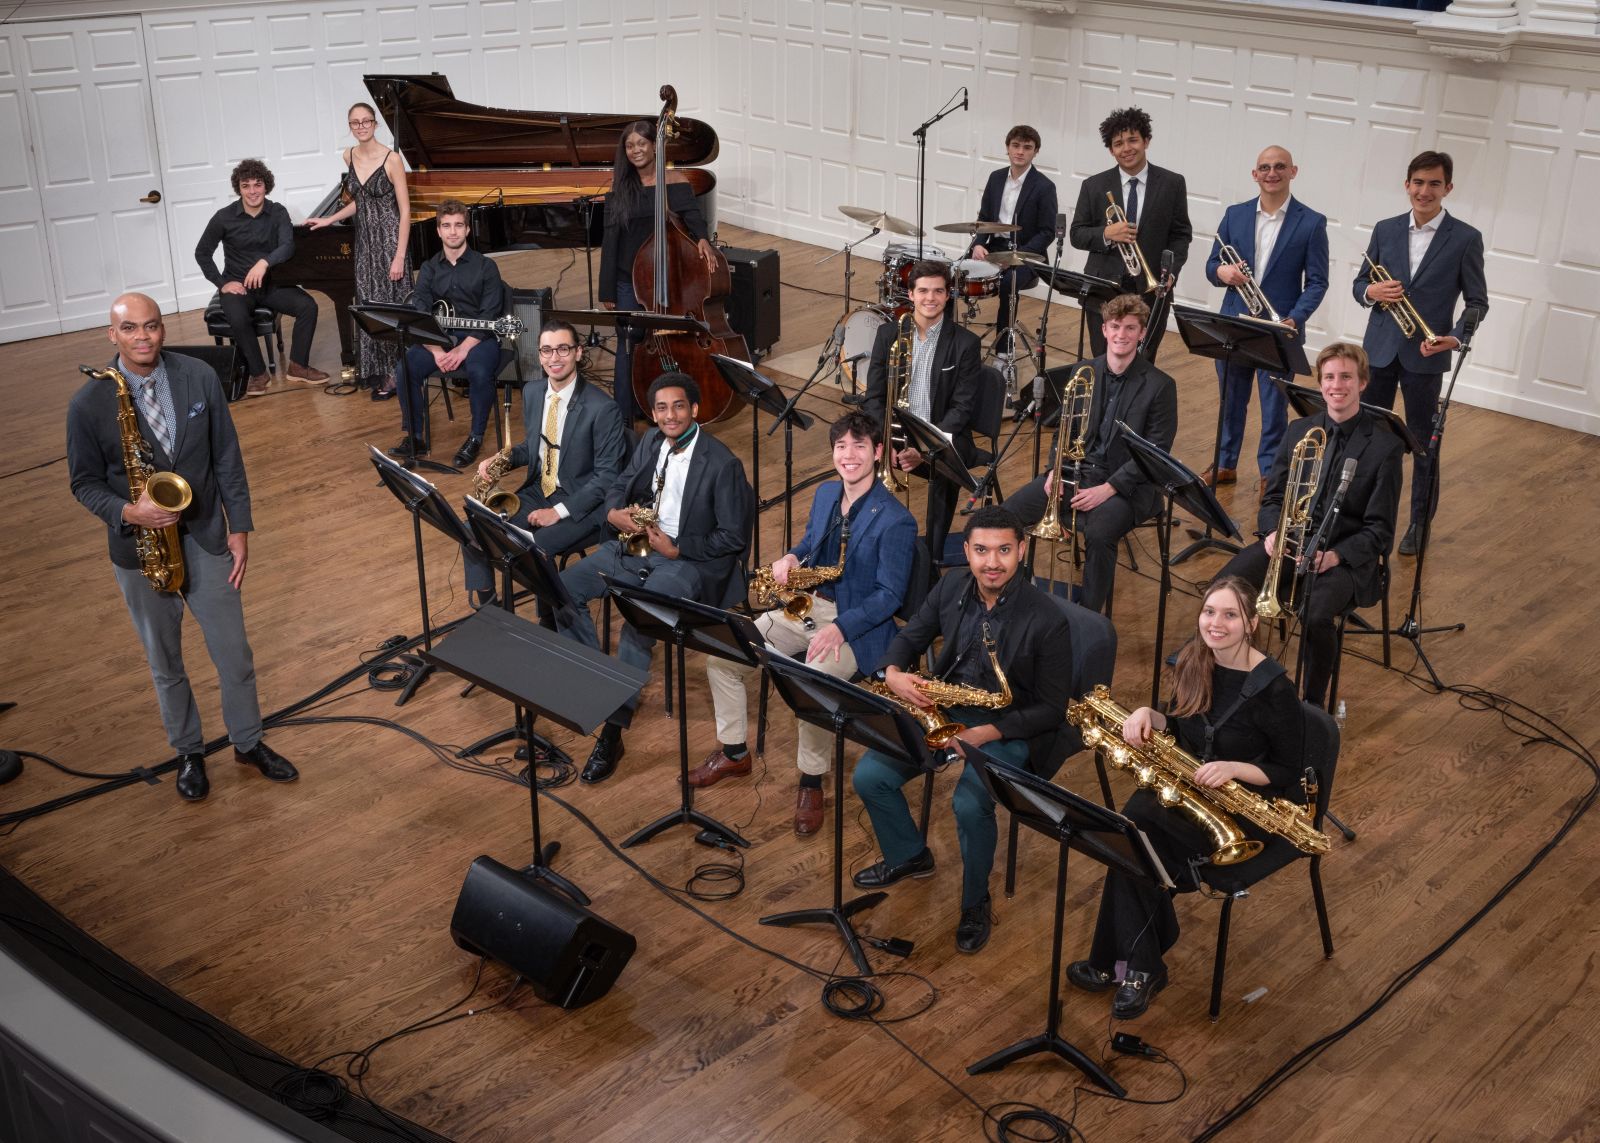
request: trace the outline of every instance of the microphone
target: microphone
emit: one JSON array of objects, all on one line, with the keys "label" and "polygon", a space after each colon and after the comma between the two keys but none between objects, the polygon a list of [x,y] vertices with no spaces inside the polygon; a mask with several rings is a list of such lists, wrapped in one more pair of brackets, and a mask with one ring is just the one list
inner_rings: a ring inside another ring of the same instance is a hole
[{"label": "microphone", "polygon": [[1338,485],[1336,489],[1334,503],[1337,504],[1342,501],[1357,469],[1357,458],[1351,457],[1344,460]]},{"label": "microphone", "polygon": [[1468,341],[1473,337],[1479,324],[1486,315],[1486,308],[1478,306],[1469,306],[1463,316],[1463,340]]},{"label": "microphone", "polygon": [[1067,217],[1065,213],[1058,213],[1056,219],[1056,229],[1055,238],[1058,243],[1064,242],[1067,231]]},{"label": "microphone", "polygon": [[1173,252],[1169,249],[1163,251],[1161,259],[1161,281],[1163,284],[1171,277],[1174,258]]}]

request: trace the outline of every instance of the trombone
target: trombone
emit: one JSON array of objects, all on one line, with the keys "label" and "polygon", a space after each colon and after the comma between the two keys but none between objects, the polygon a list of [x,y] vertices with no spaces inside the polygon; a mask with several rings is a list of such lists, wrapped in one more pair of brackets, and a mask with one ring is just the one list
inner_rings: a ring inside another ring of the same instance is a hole
[{"label": "trombone", "polygon": [[1075,493],[1080,479],[1079,467],[1086,456],[1086,443],[1094,389],[1094,371],[1092,365],[1085,363],[1076,369],[1063,387],[1053,470],[1054,479],[1043,518],[1028,531],[1029,537],[1052,544],[1047,584],[1053,588],[1057,555],[1053,546],[1070,537],[1072,544],[1069,562],[1068,587],[1075,586],[1078,555],[1078,534],[1076,528],[1076,508],[1070,508],[1068,527],[1063,531],[1059,512],[1066,461],[1072,462]]},{"label": "trombone", "polygon": [[[1114,243],[1123,261],[1127,275],[1134,277],[1141,277],[1145,283],[1141,292],[1147,293],[1156,290],[1158,282],[1151,270],[1144,255],[1136,242],[1126,243]],[[1106,224],[1128,223],[1128,219],[1122,207],[1117,203],[1113,192],[1106,191],[1108,206],[1105,212]]]},{"label": "trombone", "polygon": [[1249,265],[1231,244],[1221,244],[1219,256],[1222,263],[1231,266],[1242,274],[1243,282],[1233,287],[1238,293],[1252,317],[1264,319],[1281,325],[1283,319],[1278,315],[1256,281]]},{"label": "trombone", "polygon": [[[1437,342],[1439,338],[1429,327],[1403,288],[1400,298],[1394,302],[1378,302],[1379,306],[1392,317],[1404,337],[1410,339],[1421,331],[1423,344]],[[1369,282],[1392,282],[1397,281],[1385,267],[1372,261],[1371,257],[1364,253],[1363,257],[1369,267]]]}]

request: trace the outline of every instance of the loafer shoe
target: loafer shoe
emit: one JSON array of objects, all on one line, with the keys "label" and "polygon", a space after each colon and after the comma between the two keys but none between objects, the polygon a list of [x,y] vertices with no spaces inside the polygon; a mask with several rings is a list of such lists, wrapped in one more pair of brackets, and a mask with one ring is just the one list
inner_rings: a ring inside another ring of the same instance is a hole
[{"label": "loafer shoe", "polygon": [[987,942],[992,931],[993,917],[990,898],[986,896],[978,905],[962,910],[961,916],[956,933],[956,944],[958,951],[969,954],[978,952]]},{"label": "loafer shoe", "polygon": [[700,765],[690,770],[688,774],[688,781],[691,786],[698,788],[705,788],[713,785],[724,778],[750,775],[752,768],[752,754],[748,751],[739,759],[731,759],[719,749],[709,754]]},{"label": "loafer shoe", "polygon": [[1067,967],[1065,975],[1068,982],[1078,989],[1093,993],[1103,992],[1117,983],[1112,973],[1102,971],[1096,968],[1087,960],[1074,961]]},{"label": "loafer shoe", "polygon": [[180,798],[189,801],[198,801],[204,799],[209,792],[209,782],[205,767],[204,756],[198,753],[181,755],[175,785]]},{"label": "loafer shoe", "polygon": [[813,835],[821,828],[824,812],[824,800],[823,791],[819,788],[801,786],[798,790],[794,820],[794,832],[801,837]]},{"label": "loafer shoe", "polygon": [[602,738],[597,740],[580,774],[580,781],[589,784],[597,784],[611,777],[626,750],[620,738],[610,745]]},{"label": "loafer shoe", "polygon": [[484,439],[480,436],[474,435],[468,437],[460,447],[454,458],[454,466],[463,468],[478,459]]},{"label": "loafer shoe", "polygon": [[259,742],[248,752],[235,751],[235,760],[242,764],[253,765],[268,779],[275,782],[293,782],[299,777],[298,772],[292,764],[263,742]]},{"label": "loafer shoe", "polygon": [[925,878],[932,875],[935,870],[935,863],[931,850],[925,847],[922,852],[908,861],[894,865],[881,860],[853,874],[852,881],[857,887],[865,889],[877,889],[886,887],[907,877]]},{"label": "loafer shoe", "polygon": [[1167,970],[1163,969],[1156,974],[1131,970],[1127,971],[1113,998],[1112,1012],[1115,1018],[1124,1020],[1136,1018],[1144,1013],[1155,996],[1168,982]]}]

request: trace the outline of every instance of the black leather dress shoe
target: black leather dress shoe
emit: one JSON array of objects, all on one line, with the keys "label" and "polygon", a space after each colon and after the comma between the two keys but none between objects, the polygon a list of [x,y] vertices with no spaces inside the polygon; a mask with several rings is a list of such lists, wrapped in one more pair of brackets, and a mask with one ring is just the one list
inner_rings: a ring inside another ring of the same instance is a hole
[{"label": "black leather dress shoe", "polygon": [[924,848],[921,853],[905,862],[890,866],[886,861],[879,861],[855,873],[851,879],[856,886],[865,889],[878,889],[886,887],[907,877],[921,878],[931,876],[935,869],[934,857],[929,849]]},{"label": "black leather dress shoe", "polygon": [[389,450],[389,455],[402,459],[408,459],[420,456],[426,456],[428,452],[420,447],[420,442],[410,434],[405,434],[395,447]]},{"label": "black leather dress shoe", "polygon": [[1116,981],[1112,973],[1103,972],[1095,967],[1087,960],[1074,961],[1067,967],[1065,975],[1069,983],[1082,990],[1094,993],[1102,992],[1114,985]]},{"label": "black leather dress shoe", "polygon": [[176,780],[176,789],[181,798],[188,801],[196,801],[204,799],[209,791],[209,781],[205,768],[204,755],[196,753],[181,755]]},{"label": "black leather dress shoe", "polygon": [[1162,969],[1156,974],[1131,970],[1127,971],[1113,998],[1112,1015],[1117,1019],[1133,1019],[1143,1014],[1156,994],[1169,983],[1166,970]]},{"label": "black leather dress shoe", "polygon": [[294,782],[299,776],[295,767],[286,759],[277,753],[263,741],[247,752],[235,751],[235,760],[242,764],[253,765],[268,779],[275,782]]},{"label": "black leather dress shoe", "polygon": [[477,459],[482,448],[483,440],[482,436],[473,435],[466,438],[454,458],[454,465],[459,468],[469,465]]},{"label": "black leather dress shoe", "polygon": [[1420,529],[1416,523],[1412,523],[1408,527],[1398,547],[1398,554],[1402,556],[1416,556],[1420,540]]},{"label": "black leather dress shoe", "polygon": [[617,765],[626,752],[620,737],[609,743],[603,735],[595,744],[580,775],[580,781],[589,784],[597,784],[609,778],[615,771]]},{"label": "black leather dress shoe", "polygon": [[963,910],[956,934],[956,944],[959,951],[965,953],[976,953],[987,943],[992,929],[993,917],[990,898],[986,896],[978,905]]}]

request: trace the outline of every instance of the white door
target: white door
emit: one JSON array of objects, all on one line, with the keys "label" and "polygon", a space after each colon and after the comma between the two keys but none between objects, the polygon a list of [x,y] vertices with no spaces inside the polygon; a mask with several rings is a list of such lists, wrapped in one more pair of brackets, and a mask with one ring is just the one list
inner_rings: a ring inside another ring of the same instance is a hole
[{"label": "white door", "polygon": [[[13,25],[3,31],[7,83],[21,95],[24,146],[12,154],[26,155],[25,178],[37,200],[34,219],[6,217],[11,233],[42,239],[45,258],[29,264],[30,290],[48,288],[47,301],[60,332],[88,328],[105,323],[111,301],[121,292],[135,290],[149,294],[168,311],[176,304],[165,213],[160,204],[160,171],[140,20],[136,16]],[[0,339],[10,340],[37,335],[20,328],[42,317],[35,307],[20,308],[13,324],[7,296]],[[25,198],[10,160],[0,181],[0,210],[14,182],[18,204]],[[12,130],[3,117],[5,88],[0,88],[0,133]]]},{"label": "white door", "polygon": [[26,93],[16,67],[18,31],[0,27],[0,343],[61,333],[55,286],[47,250],[42,202],[32,154]]}]

